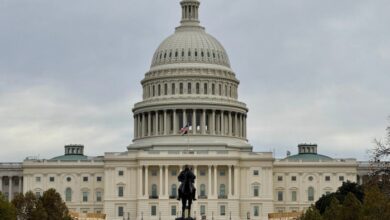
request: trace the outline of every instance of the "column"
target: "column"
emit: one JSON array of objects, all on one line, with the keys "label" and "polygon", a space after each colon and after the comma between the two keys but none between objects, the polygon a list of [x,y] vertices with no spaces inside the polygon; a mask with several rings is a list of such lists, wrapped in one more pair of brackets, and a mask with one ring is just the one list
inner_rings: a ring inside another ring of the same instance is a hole
[{"label": "column", "polygon": [[164,110],[164,121],[163,125],[164,135],[167,135],[167,110]]},{"label": "column", "polygon": [[[194,165],[193,168],[193,173],[196,175],[194,176],[198,176],[197,173],[197,165]],[[195,182],[194,184],[196,189],[198,189],[197,186],[197,179],[196,177]]]},{"label": "column", "polygon": [[206,111],[204,108],[202,111],[201,129],[201,131],[203,135],[206,134]]},{"label": "column", "polygon": [[221,126],[220,122],[221,116],[220,117],[221,112],[219,112],[219,114],[216,118],[216,133],[220,135],[221,135]]},{"label": "column", "polygon": [[233,128],[232,123],[232,117],[231,112],[228,112],[228,135],[231,136],[232,136],[232,126]]},{"label": "column", "polygon": [[183,109],[183,125],[181,126],[185,127],[187,124],[187,118],[186,109]]},{"label": "column", "polygon": [[173,134],[177,134],[178,129],[177,126],[177,122],[176,109],[174,109],[173,112]]},{"label": "column", "polygon": [[139,191],[139,195],[141,198],[144,194],[143,193],[143,180],[142,182],[143,175],[142,166],[139,167],[139,172],[138,176],[139,180],[139,185],[138,189]]},{"label": "column", "polygon": [[221,121],[221,135],[225,135],[225,130],[224,115],[224,111],[221,111],[221,117],[220,115],[221,119],[220,118]]},{"label": "column", "polygon": [[145,137],[146,135],[146,119],[145,121],[146,117],[146,113],[142,113],[142,129],[141,127],[142,131],[142,137]]},{"label": "column", "polygon": [[211,178],[211,165],[209,165],[208,168],[208,191],[207,193],[209,200],[212,194],[211,193],[212,188],[211,187],[211,182],[212,184],[211,180],[212,176]]},{"label": "column", "polygon": [[197,125],[196,120],[196,109],[193,109],[192,120],[192,128],[193,134],[196,134],[196,129]]},{"label": "column", "polygon": [[234,128],[234,133],[237,138],[238,136],[238,119],[237,114],[239,113],[235,113],[234,124],[235,125]]},{"label": "column", "polygon": [[138,122],[137,115],[134,115],[134,127],[133,132],[134,134],[134,138],[135,140],[138,136],[138,129],[137,131],[138,126]]},{"label": "column", "polygon": [[151,136],[151,112],[148,112],[148,120],[147,131],[147,135],[150,136]]},{"label": "column", "polygon": [[160,173],[159,177],[160,177],[159,181],[160,183],[159,192],[158,194],[160,199],[163,195],[163,166],[161,165],[159,166],[160,170]]},{"label": "column", "polygon": [[19,193],[23,193],[22,188],[22,176],[19,176],[19,185],[18,186],[19,190],[18,188],[19,192]]},{"label": "column", "polygon": [[169,188],[168,183],[169,185],[168,180],[169,166],[167,166],[169,165],[165,166],[165,193],[166,197],[169,197]]},{"label": "column", "polygon": [[246,128],[247,124],[246,123],[246,115],[244,115],[243,120],[243,137],[246,138],[247,137]]},{"label": "column", "polygon": [[211,123],[208,124],[211,124],[210,128],[212,136],[213,135],[215,135],[215,111],[213,108],[212,113]]},{"label": "column", "polygon": [[[0,176],[0,192],[3,192],[2,186],[3,186],[3,178],[4,177]],[[4,194],[5,193],[3,193],[3,194]]]},{"label": "column", "polygon": [[237,198],[239,195],[239,179],[240,181],[239,174],[239,168],[238,166],[234,166],[234,196]]},{"label": "column", "polygon": [[13,195],[12,190],[12,176],[9,176],[9,195],[8,199],[9,197],[9,202],[11,202],[13,196],[11,195]]},{"label": "column", "polygon": [[148,175],[148,166],[145,166],[145,197],[148,198],[149,198],[149,190]]},{"label": "column", "polygon": [[217,175],[218,177],[217,169],[217,165],[214,165],[214,196],[217,197],[218,197],[217,188]]},{"label": "column", "polygon": [[137,123],[138,128],[137,126],[138,132],[137,131],[138,136],[136,137],[140,138],[142,136],[142,132],[141,127],[142,127],[141,120],[141,115],[139,114],[137,115],[138,125]]},{"label": "column", "polygon": [[242,114],[239,114],[239,137],[242,137]]},{"label": "column", "polygon": [[155,134],[156,136],[159,135],[159,114],[157,110],[155,113]]},{"label": "column", "polygon": [[229,190],[228,194],[228,198],[230,199],[232,195],[232,174],[231,165],[228,165],[228,192]]}]

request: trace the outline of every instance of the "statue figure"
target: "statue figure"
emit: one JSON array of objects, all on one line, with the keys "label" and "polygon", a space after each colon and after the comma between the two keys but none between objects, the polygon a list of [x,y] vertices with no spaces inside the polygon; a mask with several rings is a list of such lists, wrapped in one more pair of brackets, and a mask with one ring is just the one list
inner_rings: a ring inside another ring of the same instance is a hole
[{"label": "statue figure", "polygon": [[[178,190],[178,197],[177,199],[182,201],[182,218],[178,218],[177,220],[192,220],[191,215],[191,209],[192,201],[196,200],[195,196],[196,194],[196,189],[194,185],[194,184],[196,177],[195,175],[189,167],[188,165],[185,165],[184,170],[179,173],[178,180],[181,183]],[[185,211],[187,207],[188,209],[188,218],[185,218]]]}]

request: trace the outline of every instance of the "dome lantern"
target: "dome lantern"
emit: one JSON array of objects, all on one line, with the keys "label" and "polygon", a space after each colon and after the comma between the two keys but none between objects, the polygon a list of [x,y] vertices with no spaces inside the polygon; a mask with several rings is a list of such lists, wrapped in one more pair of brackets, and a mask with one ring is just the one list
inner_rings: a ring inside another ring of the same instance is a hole
[{"label": "dome lantern", "polygon": [[182,7],[182,15],[181,26],[199,26],[199,22],[198,11],[200,3],[198,0],[184,0],[180,3]]}]

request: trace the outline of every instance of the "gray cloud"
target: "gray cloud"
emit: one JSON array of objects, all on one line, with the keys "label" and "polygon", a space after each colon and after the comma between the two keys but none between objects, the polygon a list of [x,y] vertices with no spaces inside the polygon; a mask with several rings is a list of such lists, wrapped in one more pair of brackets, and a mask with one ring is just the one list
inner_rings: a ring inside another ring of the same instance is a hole
[{"label": "gray cloud", "polygon": [[[296,144],[303,142],[318,142],[320,152],[332,156],[366,158],[366,150],[372,146],[372,139],[383,137],[390,109],[390,91],[388,87],[390,80],[390,31],[388,27],[390,5],[384,0],[374,1],[268,1],[250,0],[240,1],[213,0],[201,2],[201,20],[207,31],[219,39],[228,51],[233,68],[241,82],[239,96],[250,108],[248,127],[250,141],[257,151],[275,150],[277,157],[284,156],[286,149],[295,152]],[[0,3],[0,146],[0,161],[19,161],[27,156],[40,154],[44,159],[61,154],[66,143],[85,143],[87,154],[100,155],[108,151],[123,151],[132,138],[132,105],[141,99],[141,87],[139,83],[148,68],[154,51],[162,40],[173,32],[173,28],[178,25],[180,14],[178,1],[155,0],[151,1],[90,1],[19,1],[5,0]]]}]

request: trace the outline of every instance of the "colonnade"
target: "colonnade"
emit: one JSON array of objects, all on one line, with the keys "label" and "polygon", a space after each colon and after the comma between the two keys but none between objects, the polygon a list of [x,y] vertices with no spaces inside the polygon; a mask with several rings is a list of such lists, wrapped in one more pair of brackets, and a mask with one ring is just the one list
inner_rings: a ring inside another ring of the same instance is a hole
[{"label": "colonnade", "polygon": [[[195,186],[197,190],[197,197],[200,193],[199,187],[198,180],[199,182],[198,168],[203,166],[203,169],[207,170],[207,198],[210,199],[215,199],[219,198],[218,183],[226,183],[217,181],[221,179],[218,177],[220,169],[227,169],[227,180],[226,184],[228,188],[225,190],[227,190],[225,199],[231,198],[239,195],[239,167],[231,165],[200,165],[199,167],[196,165],[192,165],[192,170],[197,177],[195,181]],[[170,195],[170,186],[173,184],[178,183],[176,175],[173,182],[169,182],[169,178],[170,172],[172,167],[177,168],[177,176],[182,169],[179,165],[157,165],[159,166],[151,165],[145,165],[138,168],[138,173],[139,197],[150,198],[149,189],[152,183],[149,179],[150,175],[149,172],[151,167],[158,167],[159,172],[158,179],[159,183],[158,184],[158,197],[159,199],[163,198],[168,199]]]},{"label": "colonnade", "polygon": [[[4,193],[2,194],[4,195],[8,195],[8,199],[10,202],[13,198],[13,194],[16,193],[22,193],[22,185],[23,177],[21,176],[0,176],[0,192]],[[18,191],[13,191],[14,185],[17,185],[18,187]],[[7,189],[8,187],[8,191]]]},{"label": "colonnade", "polygon": [[197,109],[173,109],[169,110],[162,110],[148,111],[134,114],[134,139],[153,136],[172,135],[180,134],[180,128],[188,126],[190,135],[211,135],[228,136],[242,138],[246,138],[246,114],[239,112],[219,110]]}]

